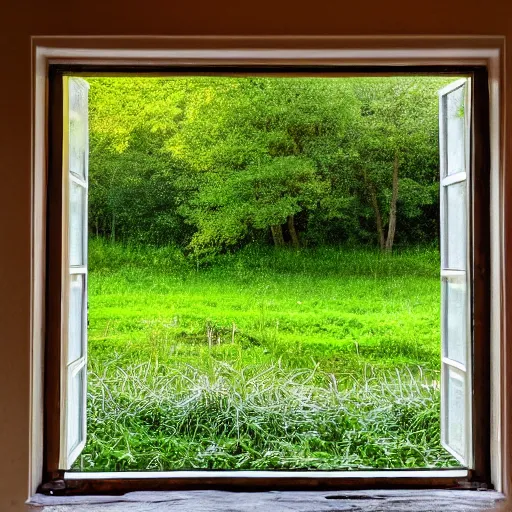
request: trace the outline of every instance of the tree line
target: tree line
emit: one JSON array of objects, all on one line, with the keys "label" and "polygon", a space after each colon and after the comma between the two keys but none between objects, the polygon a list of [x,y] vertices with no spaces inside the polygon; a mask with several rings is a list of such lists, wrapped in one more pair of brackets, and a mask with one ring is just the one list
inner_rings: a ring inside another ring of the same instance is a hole
[{"label": "tree line", "polygon": [[390,252],[395,244],[434,243],[438,237],[438,198],[439,178],[437,90],[453,79],[434,77],[280,78],[268,77],[202,77],[154,78],[142,77],[90,78],[90,161],[89,218],[91,234],[116,240],[159,245],[173,244],[201,256],[255,242],[294,247],[327,244],[373,245]]}]

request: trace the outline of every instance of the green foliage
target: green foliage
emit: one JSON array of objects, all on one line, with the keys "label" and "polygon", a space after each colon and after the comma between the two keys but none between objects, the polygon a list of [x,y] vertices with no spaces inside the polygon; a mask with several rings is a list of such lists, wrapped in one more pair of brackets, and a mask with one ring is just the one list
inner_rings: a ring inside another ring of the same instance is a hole
[{"label": "green foliage", "polygon": [[288,217],[299,213],[306,208],[313,210],[328,190],[329,184],[320,178],[313,162],[305,158],[289,156],[268,159],[262,163],[249,166],[244,172],[230,173],[223,175],[212,173],[186,208],[182,209],[187,219],[198,228],[192,239],[191,246],[198,252],[214,252],[225,246],[234,245],[253,228],[266,230],[271,226],[285,224]]},{"label": "green foliage", "polygon": [[193,468],[268,469],[305,468],[328,469],[382,467],[445,467],[455,463],[439,445],[439,253],[433,249],[422,248],[399,251],[392,256],[373,251],[320,247],[296,251],[251,245],[235,253],[217,256],[210,265],[198,267],[173,247],[151,248],[107,243],[101,239],[90,241],[88,444],[77,466],[85,470],[128,470]]},{"label": "green foliage", "polygon": [[[352,178],[351,195],[361,199],[358,204],[351,203],[352,214],[356,212],[369,223],[374,224],[377,213],[382,217],[382,229],[386,229],[390,219],[391,198],[393,191],[393,172],[395,165],[398,170],[398,218],[406,218],[397,235],[402,243],[417,240],[417,233],[413,228],[423,215],[430,213],[429,206],[437,204],[439,187],[438,122],[438,103],[437,90],[446,85],[448,79],[435,77],[410,77],[376,78],[349,78],[360,104],[360,116],[356,119],[355,134],[350,141],[351,147],[350,160],[345,170]],[[437,239],[437,211],[433,209],[435,224],[427,230],[423,225],[423,235],[430,241]]]},{"label": "green foliage", "polygon": [[91,78],[90,100],[90,232],[117,240],[186,247],[203,257],[229,247],[238,248],[252,240],[269,241],[272,227],[275,243],[292,239],[294,229],[302,245],[338,243],[375,244],[376,204],[385,229],[389,220],[394,161],[400,166],[397,213],[397,241],[403,245],[413,241],[431,242],[437,239],[438,159],[437,90],[451,79],[428,77],[360,78],[270,78],[186,77],[176,78]]},{"label": "green foliage", "polygon": [[168,139],[177,129],[177,118],[181,112],[179,105],[183,101],[185,84],[178,80],[133,78],[90,78],[90,103],[89,214],[90,231],[98,235],[107,236],[114,240],[128,240],[161,245],[182,243],[189,234],[177,210],[183,199],[177,184],[186,172],[186,165],[164,152],[163,147]]},{"label": "green foliage", "polygon": [[345,82],[337,80],[248,78],[244,79],[208,79],[208,87],[198,88],[189,100],[180,128],[168,146],[173,155],[180,155],[199,175],[197,193],[181,211],[185,217],[197,230],[191,240],[191,247],[198,253],[215,251],[227,246],[234,245],[254,230],[268,231],[270,227],[283,225],[290,216],[315,210],[322,199],[330,193],[330,182],[324,178],[322,171],[334,166],[343,155],[341,143],[347,137],[348,127],[357,114],[354,94]]},{"label": "green foliage", "polygon": [[435,383],[410,376],[398,380],[391,374],[386,382],[368,372],[366,383],[341,387],[332,376],[311,368],[288,370],[276,364],[266,367],[256,365],[242,369],[213,359],[208,370],[178,364],[168,368],[153,362],[119,368],[112,360],[108,366],[93,366],[90,377],[88,444],[74,467],[83,471],[175,470],[192,469],[219,470],[281,470],[286,469],[351,470],[381,468],[449,467],[458,465],[440,446],[439,421],[439,394]]},{"label": "green foliage", "polygon": [[[361,78],[181,78],[93,78],[91,82],[90,207],[90,271],[88,444],[78,464],[83,470],[174,469],[327,469],[445,467],[456,464],[439,444],[439,307],[437,90],[449,80],[429,77]],[[395,221],[398,247],[393,256],[360,246],[378,246],[377,223],[381,234]],[[406,248],[413,243],[428,244],[428,248]]]}]

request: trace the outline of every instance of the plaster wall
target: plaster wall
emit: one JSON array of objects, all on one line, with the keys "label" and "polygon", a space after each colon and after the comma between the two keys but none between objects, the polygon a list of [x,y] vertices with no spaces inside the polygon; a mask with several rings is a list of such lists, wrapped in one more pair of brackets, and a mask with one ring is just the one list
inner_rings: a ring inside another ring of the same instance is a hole
[{"label": "plaster wall", "polygon": [[[137,1],[131,0],[90,0],[86,2],[53,0],[0,0],[0,54],[3,64],[0,70],[0,384],[0,512],[22,511],[29,493],[30,327],[31,144],[31,36],[38,35],[379,35],[505,35],[509,45],[512,40],[512,2],[505,0],[428,0],[420,3],[407,0],[368,0],[364,1],[322,0],[307,2],[300,0],[260,0],[252,2],[239,0]],[[512,97],[512,60],[507,46],[505,77],[507,97]],[[506,121],[507,158],[511,150],[508,134],[512,126]],[[512,104],[506,103],[506,118],[511,120]],[[510,191],[511,179],[505,190]]]}]

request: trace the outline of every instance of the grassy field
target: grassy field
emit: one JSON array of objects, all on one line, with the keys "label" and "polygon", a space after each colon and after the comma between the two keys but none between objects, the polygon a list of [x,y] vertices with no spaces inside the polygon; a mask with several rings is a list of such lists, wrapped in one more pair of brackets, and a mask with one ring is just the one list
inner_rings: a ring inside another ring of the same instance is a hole
[{"label": "grassy field", "polygon": [[458,465],[442,448],[439,441],[440,293],[438,252],[432,249],[408,250],[389,257],[375,252],[327,247],[297,251],[249,247],[233,255],[220,256],[212,265],[199,267],[172,248],[156,249],[125,247],[94,240],[90,244],[88,445],[74,467],[83,470],[262,469],[335,469],[441,467]]}]

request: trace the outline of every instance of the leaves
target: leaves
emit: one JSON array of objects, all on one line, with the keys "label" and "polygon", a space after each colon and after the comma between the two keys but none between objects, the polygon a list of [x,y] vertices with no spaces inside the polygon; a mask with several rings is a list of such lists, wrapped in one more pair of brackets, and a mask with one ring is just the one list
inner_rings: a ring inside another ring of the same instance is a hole
[{"label": "leaves", "polygon": [[[282,225],[288,238],[286,222],[293,215],[303,243],[375,242],[376,204],[385,227],[389,213],[394,160],[398,161],[399,173],[397,238],[403,242],[416,237],[419,224],[425,227],[427,240],[437,238],[437,213],[429,207],[437,200],[438,165],[437,90],[449,80],[435,77],[325,78],[212,77],[140,78],[91,78],[90,83],[90,216],[92,232],[116,239],[187,246],[198,254],[238,246],[256,238],[269,239],[270,227]],[[430,224],[420,224],[428,214]]]}]

